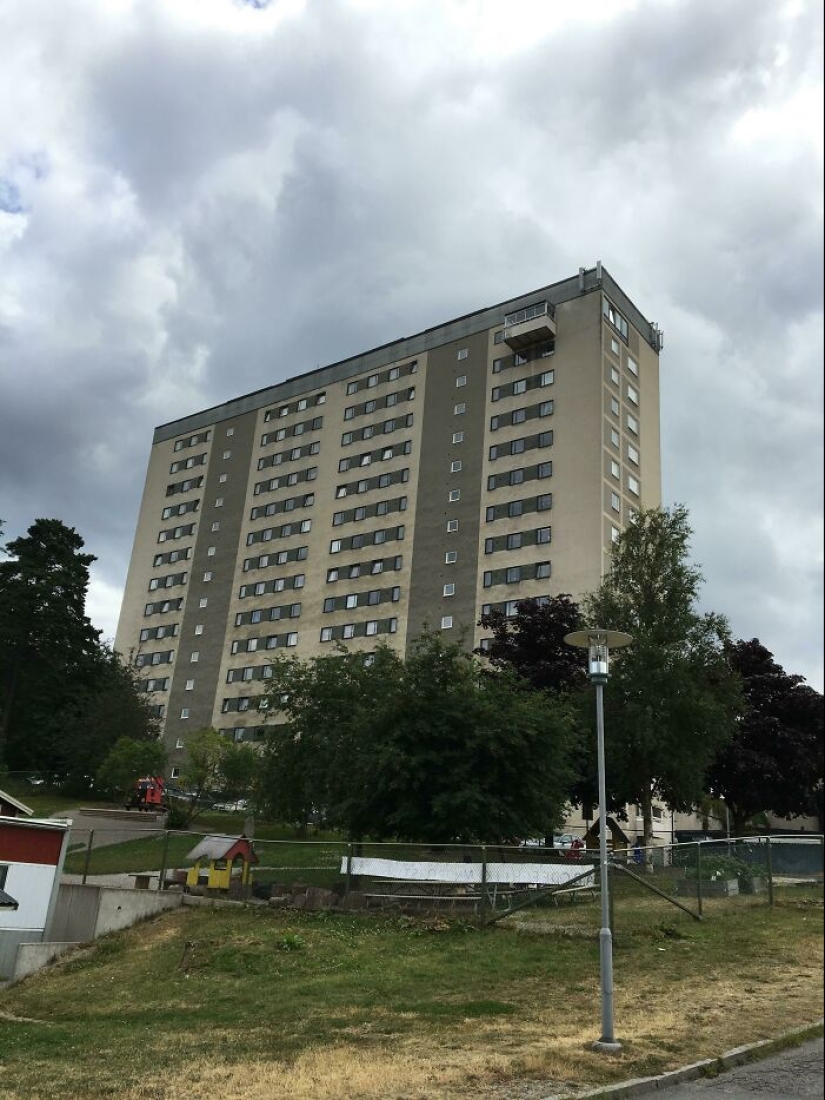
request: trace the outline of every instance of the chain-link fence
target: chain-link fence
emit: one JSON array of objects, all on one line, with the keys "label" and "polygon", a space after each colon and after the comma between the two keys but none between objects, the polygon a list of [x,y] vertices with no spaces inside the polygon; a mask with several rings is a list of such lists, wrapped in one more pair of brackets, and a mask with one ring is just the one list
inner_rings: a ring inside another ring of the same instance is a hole
[{"label": "chain-link fence", "polygon": [[[434,845],[316,840],[247,840],[234,836],[213,835],[204,848],[204,833],[160,830],[147,821],[138,834],[114,823],[72,832],[64,872],[87,881],[150,889],[176,889],[215,896],[254,897],[287,906],[370,908],[483,914],[490,920],[529,907],[557,909],[565,903],[596,902],[600,893],[599,850],[562,841],[532,842],[516,846]],[[823,837],[793,835],[755,837],[609,849],[612,908],[623,905],[640,913],[650,906],[672,906],[699,917],[717,904],[771,904],[778,898],[809,896],[823,898]]]}]

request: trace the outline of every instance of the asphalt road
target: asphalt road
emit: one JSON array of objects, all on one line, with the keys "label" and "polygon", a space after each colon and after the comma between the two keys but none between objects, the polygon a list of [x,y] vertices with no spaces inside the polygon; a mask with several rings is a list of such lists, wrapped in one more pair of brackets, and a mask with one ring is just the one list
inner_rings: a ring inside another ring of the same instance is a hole
[{"label": "asphalt road", "polygon": [[657,1090],[656,1095],[661,1095],[670,1100],[714,1100],[724,1097],[747,1100],[823,1100],[825,1093],[823,1085],[823,1039],[819,1038],[759,1061],[726,1072],[713,1079],[706,1079]]}]

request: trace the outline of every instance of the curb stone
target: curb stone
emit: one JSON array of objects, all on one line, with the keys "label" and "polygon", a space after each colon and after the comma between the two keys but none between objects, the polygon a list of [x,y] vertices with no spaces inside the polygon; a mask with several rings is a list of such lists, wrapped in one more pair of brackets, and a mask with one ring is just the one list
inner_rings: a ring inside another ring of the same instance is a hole
[{"label": "curb stone", "polygon": [[786,1048],[790,1040],[816,1038],[822,1034],[825,1017],[811,1023],[789,1030],[771,1039],[759,1041],[733,1049],[715,1058],[705,1059],[673,1071],[650,1077],[633,1079],[611,1086],[605,1086],[584,1092],[555,1093],[542,1098],[542,1100],[617,1100],[624,1097],[639,1096],[703,1077],[709,1077],[747,1063],[756,1061]]}]

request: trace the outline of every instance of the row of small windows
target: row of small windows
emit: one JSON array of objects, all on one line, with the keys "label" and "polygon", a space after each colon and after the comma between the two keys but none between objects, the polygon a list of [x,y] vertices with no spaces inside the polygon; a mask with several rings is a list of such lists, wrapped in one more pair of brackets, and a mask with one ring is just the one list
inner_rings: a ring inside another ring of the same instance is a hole
[{"label": "row of small windows", "polygon": [[298,534],[304,534],[311,531],[312,523],[311,519],[298,520],[275,527],[268,527],[255,532],[250,532],[247,536],[246,542],[248,546],[289,537]]},{"label": "row of small windows", "polygon": [[[548,357],[555,352],[555,341],[551,339],[521,352],[495,359],[492,366],[493,373],[497,373],[515,366],[520,366],[539,359]],[[496,340],[497,344],[502,341]]]},{"label": "row of small windows", "polygon": [[143,692],[168,691],[170,684],[170,677],[161,677],[159,678],[151,678],[144,680],[138,682],[138,690]]},{"label": "row of small windows", "polygon": [[351,469],[364,468],[376,462],[388,461],[396,457],[410,454],[412,449],[412,443],[409,439],[388,447],[384,447],[357,455],[340,459],[338,466],[339,473],[345,473]]},{"label": "row of small windows", "polygon": [[527,581],[549,579],[551,575],[551,561],[543,561],[513,566],[498,570],[488,570],[483,573],[483,587],[488,588],[504,584],[515,584]]},{"label": "row of small windows", "polygon": [[165,507],[162,512],[162,519],[165,520],[174,517],[196,512],[199,510],[200,500],[199,499],[179,503],[179,504]]},{"label": "row of small windows", "polygon": [[553,473],[553,465],[551,461],[545,462],[496,474],[489,475],[487,485],[489,491],[504,487],[511,487],[535,480],[550,478]]},{"label": "row of small windows", "polygon": [[[500,611],[508,618],[514,617],[517,613],[519,604],[524,601],[520,599],[516,599],[495,603],[486,603],[482,605],[481,613],[484,617],[490,614],[494,611]],[[546,605],[551,598],[547,595],[542,595],[537,597],[530,597],[531,601],[535,601],[536,605],[541,606]],[[483,643],[481,648],[487,648]]]},{"label": "row of small windows", "polygon": [[489,448],[489,459],[493,461],[499,458],[524,453],[533,449],[550,447],[553,443],[553,431],[550,430],[539,434],[511,440],[501,444],[493,445]]},{"label": "row of small windows", "polygon": [[137,655],[134,662],[136,668],[140,668],[172,663],[174,659],[174,650],[170,651],[161,651],[150,653]]},{"label": "row of small windows", "polygon": [[[271,650],[281,646],[297,644],[297,632],[286,633],[238,640],[233,641],[231,647],[231,654],[235,655],[239,653],[252,653],[261,650]],[[288,641],[288,639],[295,639],[295,641]]]},{"label": "row of small windows", "polygon": [[323,604],[323,613],[330,613],[341,610],[354,609],[360,607],[379,605],[384,602],[398,602],[400,598],[400,587],[377,589],[359,593],[355,593],[334,597],[326,597]]},{"label": "row of small windows", "polygon": [[225,698],[222,702],[221,713],[242,712],[247,712],[255,703],[258,710],[267,710],[268,703],[265,698],[261,698],[254,700],[250,697],[237,697],[239,698],[229,699]]},{"label": "row of small windows", "polygon": [[308,549],[305,545],[278,552],[245,559],[243,565],[243,571],[247,572],[274,566],[281,566],[290,562],[307,560]]},{"label": "row of small windows", "polygon": [[190,491],[201,487],[205,478],[201,474],[200,476],[168,485],[166,489],[166,495],[167,497]]},{"label": "row of small windows", "polygon": [[351,381],[347,385],[346,392],[348,396],[357,392],[361,389],[368,389],[373,388],[381,384],[417,373],[418,367],[417,359],[400,366],[395,366],[385,371],[378,372],[361,379]]},{"label": "row of small windows", "polygon": [[235,618],[235,626],[238,627],[246,625],[255,624],[265,621],[278,621],[284,618],[296,618],[300,616],[302,607],[301,603],[295,603],[288,605],[275,605],[268,608],[257,609],[247,612],[237,612]]},{"label": "row of small windows", "polygon": [[[626,357],[626,365],[631,374],[638,377],[639,371],[638,364],[634,358],[628,354]],[[618,371],[608,359],[610,370],[611,381],[616,385],[620,385],[620,376]],[[620,345],[615,339],[611,339],[611,351],[620,359]]]},{"label": "row of small windows", "polygon": [[554,402],[550,400],[535,405],[513,410],[505,413],[492,416],[490,422],[490,430],[495,431],[505,427],[514,426],[536,418],[544,418],[553,414],[554,408]]},{"label": "row of small windows", "polygon": [[177,540],[181,538],[190,536],[194,533],[196,525],[194,523],[161,530],[159,533],[157,541],[161,543],[172,540]]},{"label": "row of small windows", "polygon": [[403,540],[405,531],[404,525],[350,536],[341,539],[331,540],[329,554],[335,554],[372,545],[381,545],[387,542]]},{"label": "row of small windows", "polygon": [[396,512],[404,512],[407,508],[407,496],[389,499],[334,513],[332,520],[332,526],[339,526],[352,522],[361,522],[367,519],[382,516]]},{"label": "row of small windows", "polygon": [[320,634],[320,642],[328,642],[339,640],[348,640],[360,637],[372,637],[384,634],[393,634],[397,632],[397,618],[367,621],[362,623],[353,623],[327,627],[322,627]]},{"label": "row of small windows", "polygon": [[259,482],[254,485],[254,495],[259,495],[263,493],[272,492],[285,487],[291,487],[305,481],[310,482],[316,480],[318,472],[318,468],[313,466],[301,471],[293,471],[288,474],[283,474],[276,477]]},{"label": "row of small windows", "polygon": [[259,518],[290,512],[296,509],[312,507],[315,501],[315,493],[311,493],[296,497],[291,497],[283,500],[271,502],[264,506],[258,506],[251,508],[250,519],[255,520]]},{"label": "row of small windows", "polygon": [[249,584],[241,585],[239,589],[239,598],[242,599],[290,590],[303,588],[305,584],[305,574],[298,574],[290,577],[281,577]]},{"label": "row of small windows", "polygon": [[513,396],[517,396],[534,389],[547,387],[554,383],[554,371],[550,370],[530,378],[519,379],[509,384],[493,387],[490,398],[495,402]]},{"label": "row of small windows", "polygon": [[207,430],[186,438],[177,440],[174,445],[175,452],[204,443],[209,442],[211,438],[211,430]]},{"label": "row of small windows", "polygon": [[166,624],[150,628],[145,628],[141,629],[139,637],[140,642],[152,640],[159,640],[168,637],[174,637],[178,635],[179,631],[179,624]]},{"label": "row of small windows", "polygon": [[363,575],[378,575],[384,572],[397,572],[401,570],[403,561],[402,556],[397,556],[340,566],[332,567],[327,570],[326,583],[335,583],[341,580],[351,580],[356,579]]},{"label": "row of small windows", "polygon": [[149,583],[148,590],[153,591],[162,588],[168,588],[183,585],[187,583],[188,575],[187,571],[158,577],[151,578]]},{"label": "row of small windows", "polygon": [[282,418],[295,413],[304,411],[311,407],[317,407],[325,404],[326,398],[326,393],[322,392],[312,397],[301,398],[294,402],[284,404],[274,409],[267,410],[264,416],[264,422],[269,422],[276,419]]},{"label": "row of small windows", "polygon": [[207,453],[205,452],[198,455],[175,461],[170,465],[170,474],[174,474],[185,469],[190,469],[207,463]]},{"label": "row of small windows", "polygon": [[182,607],[184,602],[182,597],[174,599],[147,603],[144,609],[144,616],[151,616],[157,614],[165,614],[171,612],[179,611]]},{"label": "row of small windows", "polygon": [[484,554],[488,555],[502,551],[511,551],[534,545],[545,545],[551,543],[551,529],[549,526],[526,531],[515,532],[500,536],[485,538]]},{"label": "row of small windows", "polygon": [[341,439],[341,446],[348,446],[355,442],[366,440],[380,434],[390,434],[400,429],[412,427],[414,422],[414,414],[410,413],[403,416],[395,417],[377,425],[366,425],[360,429],[343,433]]},{"label": "row of small windows", "polygon": [[291,438],[298,437],[308,432],[321,430],[323,426],[323,417],[319,416],[290,426],[282,427],[273,432],[265,433],[261,436],[261,445],[262,447],[274,442],[280,442],[287,438]]},{"label": "row of small windows", "polygon": [[[265,664],[232,669],[228,670],[226,677],[226,684],[272,678],[274,670],[272,664]],[[273,635],[261,640],[266,642],[265,648],[269,650],[288,647],[295,647],[298,643],[298,632],[291,632],[285,634]]]},{"label": "row of small windows", "polygon": [[156,554],[153,559],[153,567],[157,567],[168,564],[173,564],[178,561],[191,559],[192,553],[192,548],[188,547],[164,553]]},{"label": "row of small windows", "polygon": [[312,443],[296,447],[258,459],[257,470],[280,465],[286,462],[297,461],[305,457],[318,454],[320,450],[320,441],[313,441]]},{"label": "row of small windows", "polygon": [[488,506],[486,510],[486,522],[490,523],[505,518],[515,518],[527,514],[548,510],[552,508],[553,500],[551,492],[524,499],[514,500],[499,504]]},{"label": "row of small windows", "polygon": [[408,388],[387,394],[382,397],[371,399],[355,405],[346,407],[344,411],[344,420],[350,420],[362,415],[367,415],[381,409],[390,408],[404,402],[414,400],[415,396],[415,387]]},{"label": "row of small windows", "polygon": [[342,499],[352,495],[365,493],[377,488],[385,488],[397,484],[407,483],[409,479],[409,467],[391,472],[380,474],[367,479],[363,479],[338,486],[335,495],[336,499]]}]

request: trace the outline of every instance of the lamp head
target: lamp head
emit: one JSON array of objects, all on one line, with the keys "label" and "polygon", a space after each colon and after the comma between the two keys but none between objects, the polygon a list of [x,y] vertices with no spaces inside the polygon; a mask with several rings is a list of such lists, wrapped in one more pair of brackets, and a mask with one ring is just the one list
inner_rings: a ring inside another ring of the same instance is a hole
[{"label": "lamp head", "polygon": [[588,649],[588,676],[592,683],[603,685],[607,683],[609,671],[609,648],[621,648],[630,644],[632,637],[624,632],[595,628],[573,632],[564,637],[565,643],[574,647]]}]

